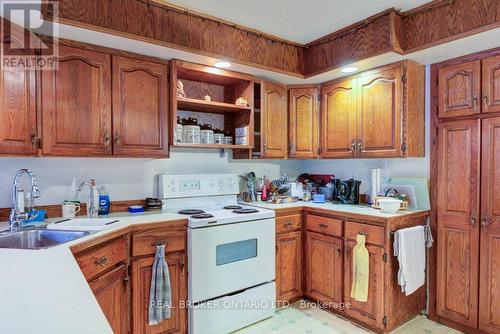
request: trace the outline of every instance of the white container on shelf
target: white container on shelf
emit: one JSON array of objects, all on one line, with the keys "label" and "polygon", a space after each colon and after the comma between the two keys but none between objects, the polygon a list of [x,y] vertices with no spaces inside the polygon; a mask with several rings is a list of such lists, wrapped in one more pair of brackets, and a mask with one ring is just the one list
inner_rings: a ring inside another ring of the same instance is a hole
[{"label": "white container on shelf", "polygon": [[200,133],[201,143],[204,144],[215,144],[214,133],[214,131],[212,130],[201,130]]},{"label": "white container on shelf", "polygon": [[248,145],[248,137],[246,136],[242,137],[236,137],[235,142],[236,145]]},{"label": "white container on shelf", "polygon": [[224,139],[224,135],[220,133],[216,133],[215,132],[214,137],[215,144],[223,145],[225,143]]},{"label": "white container on shelf", "polygon": [[245,127],[239,127],[235,129],[235,136],[238,137],[247,137],[248,135],[248,126],[243,126]]},{"label": "white container on shelf", "polygon": [[183,128],[183,142],[187,144],[200,144],[201,142],[200,134],[201,130],[200,131],[200,126],[196,125],[184,125]]},{"label": "white container on shelf", "polygon": [[183,125],[178,123],[177,122],[174,134],[175,138],[175,143],[182,143],[183,141]]},{"label": "white container on shelf", "polygon": [[228,145],[232,145],[233,143],[233,137],[231,136],[225,136],[224,139],[224,144]]}]

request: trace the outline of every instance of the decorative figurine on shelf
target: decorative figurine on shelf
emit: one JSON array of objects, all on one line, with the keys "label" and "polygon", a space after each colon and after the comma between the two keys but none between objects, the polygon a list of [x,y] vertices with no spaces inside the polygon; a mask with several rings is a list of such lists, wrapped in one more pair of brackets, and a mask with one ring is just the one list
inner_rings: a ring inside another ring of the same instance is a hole
[{"label": "decorative figurine on shelf", "polygon": [[240,97],[236,100],[235,104],[241,106],[248,106],[248,103],[246,99],[242,97]]},{"label": "decorative figurine on shelf", "polygon": [[205,101],[207,102],[211,102],[211,97],[209,95],[205,95],[204,98]]},{"label": "decorative figurine on shelf", "polygon": [[186,95],[187,94],[185,94],[183,85],[182,81],[178,80],[177,83],[177,96],[180,97],[184,97],[185,99]]}]

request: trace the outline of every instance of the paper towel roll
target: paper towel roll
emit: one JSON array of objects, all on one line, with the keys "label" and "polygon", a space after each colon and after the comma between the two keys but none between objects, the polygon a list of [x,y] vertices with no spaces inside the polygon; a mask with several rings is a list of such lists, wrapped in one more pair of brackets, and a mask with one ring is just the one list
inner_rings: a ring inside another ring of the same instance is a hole
[{"label": "paper towel roll", "polygon": [[371,187],[370,200],[371,204],[374,204],[375,198],[380,192],[381,190],[381,179],[380,181],[381,174],[381,170],[378,168],[374,168],[376,169],[371,169]]}]

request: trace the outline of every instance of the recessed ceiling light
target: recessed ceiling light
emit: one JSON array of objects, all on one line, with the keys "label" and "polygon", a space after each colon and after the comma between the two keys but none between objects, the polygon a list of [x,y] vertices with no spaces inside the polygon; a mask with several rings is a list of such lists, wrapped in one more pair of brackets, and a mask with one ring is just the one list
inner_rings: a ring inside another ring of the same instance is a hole
[{"label": "recessed ceiling light", "polygon": [[214,66],[220,68],[228,68],[232,65],[228,62],[224,61],[219,61],[215,63],[214,62]]},{"label": "recessed ceiling light", "polygon": [[354,72],[358,70],[358,68],[353,66],[349,66],[341,68],[341,72],[346,73],[350,73]]}]

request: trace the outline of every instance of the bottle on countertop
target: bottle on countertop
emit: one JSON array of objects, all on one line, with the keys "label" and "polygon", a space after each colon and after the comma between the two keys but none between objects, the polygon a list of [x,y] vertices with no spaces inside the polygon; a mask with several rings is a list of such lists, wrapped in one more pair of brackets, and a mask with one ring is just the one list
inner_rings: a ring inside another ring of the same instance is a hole
[{"label": "bottle on countertop", "polygon": [[98,214],[101,215],[108,215],[110,210],[110,200],[109,195],[104,186],[100,186],[102,187],[99,187],[99,197],[98,195],[99,201],[99,205]]}]

